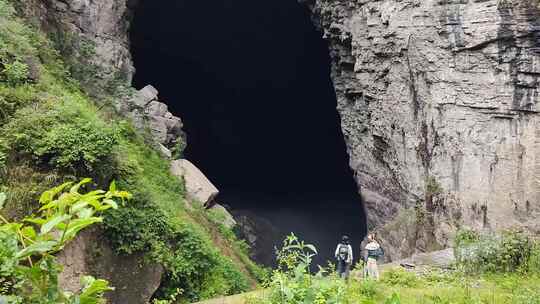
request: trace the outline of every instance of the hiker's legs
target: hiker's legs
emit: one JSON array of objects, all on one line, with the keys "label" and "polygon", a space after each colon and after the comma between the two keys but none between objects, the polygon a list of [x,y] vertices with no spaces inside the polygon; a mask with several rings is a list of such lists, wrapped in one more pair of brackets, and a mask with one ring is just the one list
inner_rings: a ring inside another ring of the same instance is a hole
[{"label": "hiker's legs", "polygon": [[367,267],[368,277],[372,278],[373,279],[378,280],[379,278],[378,266],[376,260],[371,258],[369,258],[367,262]]},{"label": "hiker's legs", "polygon": [[345,263],[342,261],[338,261],[337,266],[337,273],[340,278],[342,277],[344,272],[345,272]]},{"label": "hiker's legs", "polygon": [[347,263],[345,263],[345,269],[343,274],[343,278],[346,279],[348,279],[349,278],[351,265]]}]

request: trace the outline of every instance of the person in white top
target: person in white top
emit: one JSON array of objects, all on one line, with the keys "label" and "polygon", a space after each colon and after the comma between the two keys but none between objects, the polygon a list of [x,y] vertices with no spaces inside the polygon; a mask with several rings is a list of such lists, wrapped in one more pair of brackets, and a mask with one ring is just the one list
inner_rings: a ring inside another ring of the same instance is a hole
[{"label": "person in white top", "polygon": [[368,243],[365,247],[365,252],[366,270],[365,274],[367,278],[371,278],[377,280],[379,279],[379,273],[378,269],[377,260],[385,253],[380,245],[376,240],[374,234],[368,234]]},{"label": "person in white top", "polygon": [[335,252],[335,256],[337,260],[337,271],[339,276],[344,279],[348,279],[353,259],[353,252],[352,247],[349,243],[349,239],[348,236],[343,236],[341,242],[337,246]]}]

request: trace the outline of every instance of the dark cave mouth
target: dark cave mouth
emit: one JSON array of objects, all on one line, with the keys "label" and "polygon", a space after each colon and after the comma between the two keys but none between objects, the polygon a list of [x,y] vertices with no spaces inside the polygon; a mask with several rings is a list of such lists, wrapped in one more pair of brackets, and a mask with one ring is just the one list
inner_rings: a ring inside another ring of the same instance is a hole
[{"label": "dark cave mouth", "polygon": [[132,52],[136,70],[134,84],[137,89],[152,83],[160,92],[160,99],[168,105],[171,112],[182,118],[189,142],[184,156],[199,167],[220,190],[218,201],[229,206],[237,217],[248,216],[255,219],[260,234],[256,257],[259,262],[270,265],[274,247],[290,231],[319,248],[319,255],[315,262],[322,264],[333,256],[333,251],[342,234],[350,235],[356,251],[366,232],[365,212],[351,170],[336,108],[336,97],[330,77],[330,60],[326,43],[315,29],[306,10],[294,0],[265,1],[261,0],[213,1],[161,0],[157,1],[144,1],[138,5],[132,22],[131,37]]}]

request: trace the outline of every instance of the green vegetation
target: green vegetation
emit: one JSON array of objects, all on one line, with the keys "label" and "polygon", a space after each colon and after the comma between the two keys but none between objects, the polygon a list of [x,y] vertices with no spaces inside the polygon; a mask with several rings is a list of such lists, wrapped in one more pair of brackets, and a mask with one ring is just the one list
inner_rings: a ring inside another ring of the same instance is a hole
[{"label": "green vegetation", "polygon": [[457,235],[455,241],[455,253],[459,269],[467,273],[499,273],[503,272],[508,273],[516,272],[526,274],[540,272],[540,242],[536,240],[526,233],[514,230],[505,231],[499,234],[483,234],[470,230],[462,230]]},{"label": "green vegetation", "polygon": [[[537,286],[540,282],[540,268],[537,263],[538,247],[533,248],[528,258],[516,258],[525,256],[515,252],[523,251],[525,244],[535,243],[532,240],[514,232],[505,232],[497,244],[502,244],[492,258],[504,265],[512,265],[512,267],[501,266],[486,272],[484,268],[480,268],[474,273],[464,272],[461,263],[469,263],[460,258],[454,270],[445,270],[425,268],[413,272],[397,267],[384,268],[380,281],[365,280],[361,277],[362,265],[353,271],[352,277],[348,282],[337,277],[331,265],[315,274],[309,273],[309,265],[316,250],[313,246],[305,244],[292,235],[285,240],[282,248],[278,253],[279,268],[275,270],[267,284],[267,290],[228,303],[271,304],[296,304],[302,303],[325,304],[335,303],[348,304],[454,304],[540,304],[540,291]],[[484,242],[478,243],[477,233],[463,232],[458,244],[465,240],[466,247],[475,244],[482,248]],[[484,253],[479,252],[478,258],[483,257]],[[490,244],[490,248],[496,245]]]},{"label": "green vegetation", "polygon": [[[90,183],[91,179],[85,179],[77,184],[66,183],[44,192],[41,196],[39,201],[41,207],[36,215],[25,218],[23,222],[10,222],[0,215],[0,237],[0,299],[9,303],[40,304],[52,303],[81,304],[104,303],[103,293],[112,290],[107,281],[97,280],[90,276],[82,277],[82,287],[80,293],[76,294],[63,291],[58,282],[58,276],[61,271],[61,266],[56,260],[54,254],[62,250],[67,243],[74,239],[81,230],[91,225],[102,222],[103,218],[98,215],[111,208],[118,208],[118,200],[130,199],[130,194],[126,192],[117,190],[113,181],[108,191],[96,190],[83,194],[79,192],[80,188]],[[0,193],[0,211],[6,198],[5,193]]]},{"label": "green vegetation", "polygon": [[[87,60],[95,51],[92,44],[65,33],[56,33],[51,40],[17,16],[9,0],[0,0],[0,191],[6,192],[5,207],[2,213],[9,220],[23,219],[39,209],[37,201],[39,194],[56,184],[89,176],[95,181],[97,187],[103,187],[116,180],[118,186],[133,194],[133,199],[127,206],[108,212],[103,221],[104,233],[113,245],[118,254],[144,253],[147,260],[160,263],[165,269],[165,278],[156,295],[156,302],[160,299],[176,302],[184,302],[241,292],[255,285],[254,276],[264,272],[249,259],[245,246],[226,229],[218,226],[204,210],[188,207],[184,194],[183,182],[169,173],[169,163],[148,145],[149,135],[135,131],[130,121],[122,119],[108,107],[97,107],[76,79],[85,78],[84,87],[92,86],[94,71],[88,72],[85,68],[95,69],[76,58]],[[118,91],[111,89],[115,94],[99,98],[114,100]],[[65,63],[64,59],[73,48],[78,49]],[[179,145],[174,153],[179,156],[183,147]]]}]

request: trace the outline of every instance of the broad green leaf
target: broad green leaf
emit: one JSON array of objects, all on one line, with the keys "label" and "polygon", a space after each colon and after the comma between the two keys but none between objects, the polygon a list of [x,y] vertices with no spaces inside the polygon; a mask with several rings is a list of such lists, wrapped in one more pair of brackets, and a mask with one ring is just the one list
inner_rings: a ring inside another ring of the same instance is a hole
[{"label": "broad green leaf", "polygon": [[54,200],[50,202],[41,207],[39,210],[42,211],[50,209],[55,208],[58,206],[59,201],[58,200]]},{"label": "broad green leaf", "polygon": [[88,208],[82,208],[77,214],[77,216],[81,219],[87,219],[93,216],[94,212],[92,209]]},{"label": "broad green leaf", "polygon": [[83,195],[82,197],[96,196],[105,194],[106,192],[103,190],[95,190],[91,191]]},{"label": "broad green leaf", "polygon": [[9,224],[4,224],[0,225],[0,231],[6,231],[16,233],[21,229],[23,225],[19,223],[7,223]]},{"label": "broad green leaf", "polygon": [[37,234],[34,228],[30,226],[27,226],[21,229],[21,231],[22,235],[29,239],[34,240],[36,239],[37,235]]},{"label": "broad green leaf", "polygon": [[52,201],[56,195],[64,190],[64,189],[73,184],[72,182],[68,182],[49,190],[44,192],[41,196],[39,202],[42,204],[46,204]]},{"label": "broad green leaf", "polygon": [[105,191],[101,190],[97,190],[85,194],[79,197],[80,200],[98,200],[105,197]]},{"label": "broad green leaf", "polygon": [[15,256],[16,259],[22,259],[26,258],[35,254],[40,254],[45,253],[51,250],[56,246],[57,242],[53,241],[41,241],[33,244],[18,252]]},{"label": "broad green leaf", "polygon": [[4,193],[0,193],[0,209],[2,209],[4,205],[7,198],[6,194]]},{"label": "broad green leaf", "polygon": [[114,209],[118,209],[118,205],[115,201],[110,199],[107,199],[103,201],[103,203],[108,205],[112,207]]},{"label": "broad green leaf", "polygon": [[46,221],[46,223],[42,225],[41,230],[40,229],[41,234],[45,234],[49,232],[55,227],[59,224],[71,218],[69,217],[71,216],[64,214],[59,214]]},{"label": "broad green leaf", "polygon": [[83,290],[80,296],[80,304],[96,304],[101,302],[100,300],[103,293],[114,290],[114,288],[110,287],[108,281],[103,280],[99,279],[97,280],[92,277],[83,277],[82,284],[84,285]]},{"label": "broad green leaf", "polygon": [[116,192],[116,184],[114,180],[111,183],[109,188],[109,192],[113,192],[112,193]]},{"label": "broad green leaf", "polygon": [[90,204],[93,208],[97,210],[98,209],[101,207],[101,203],[98,198],[88,198],[87,200],[89,205]]},{"label": "broad green leaf", "polygon": [[29,218],[25,218],[24,221],[27,222],[35,224],[40,226],[44,224],[46,221],[46,220],[42,218],[38,218],[30,217]]},{"label": "broad green leaf", "polygon": [[102,212],[112,208],[112,206],[108,205],[102,205],[95,210],[101,212]]},{"label": "broad green leaf", "polygon": [[72,194],[79,194],[79,191],[80,187],[93,181],[92,180],[91,178],[85,178],[82,180],[77,184],[71,187],[70,191],[68,191]]},{"label": "broad green leaf", "polygon": [[82,200],[78,202],[71,206],[70,211],[70,213],[75,214],[77,213],[82,209],[89,205],[88,201],[84,200]]},{"label": "broad green leaf", "polygon": [[64,238],[67,240],[73,239],[77,234],[79,231],[95,223],[99,223],[103,221],[104,220],[100,217],[90,217],[92,218],[82,219],[77,219],[71,222],[68,227],[65,234]]}]

